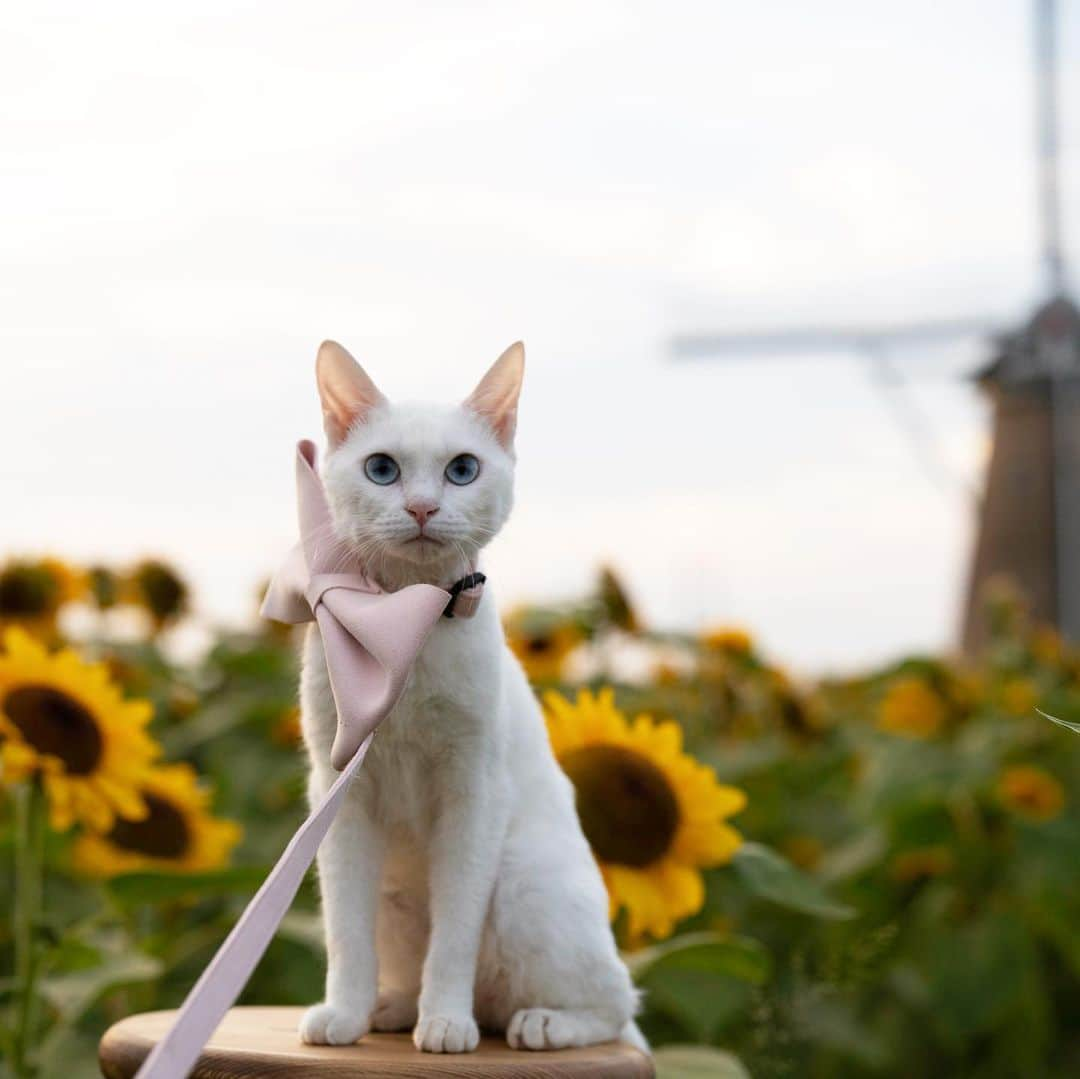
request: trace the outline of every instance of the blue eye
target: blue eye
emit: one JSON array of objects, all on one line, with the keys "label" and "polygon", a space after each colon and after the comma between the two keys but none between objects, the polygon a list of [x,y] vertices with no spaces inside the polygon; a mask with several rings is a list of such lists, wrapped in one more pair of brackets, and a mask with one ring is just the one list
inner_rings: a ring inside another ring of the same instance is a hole
[{"label": "blue eye", "polygon": [[375,453],[367,458],[364,465],[364,471],[367,478],[377,485],[389,485],[394,483],[400,475],[400,468],[391,456],[381,453]]},{"label": "blue eye", "polygon": [[450,462],[445,471],[446,478],[455,485],[463,486],[472,483],[476,478],[480,469],[480,464],[477,458],[471,454],[466,453],[457,456]]}]

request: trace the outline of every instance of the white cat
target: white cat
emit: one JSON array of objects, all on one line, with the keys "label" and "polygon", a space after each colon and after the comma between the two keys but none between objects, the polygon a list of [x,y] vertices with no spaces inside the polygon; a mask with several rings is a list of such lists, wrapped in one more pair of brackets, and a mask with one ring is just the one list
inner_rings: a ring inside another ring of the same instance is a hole
[{"label": "white cat", "polygon": [[[541,1050],[623,1039],[648,1050],[632,1018],[637,996],[609,929],[606,890],[576,816],[573,788],[553,758],[541,713],[522,670],[505,643],[490,588],[473,618],[440,619],[424,646],[400,701],[381,728],[318,857],[328,956],[326,1000],[304,1014],[299,1034],[309,1044],[350,1044],[370,1030],[412,1030],[416,1047],[435,1053],[475,1050],[481,1028],[504,1031],[511,1047]],[[513,344],[496,362],[464,404],[450,408],[392,405],[344,348],[328,341],[319,350],[316,367],[329,449],[321,472],[337,532],[365,560],[368,571],[388,592],[419,581],[447,587],[474,569],[479,552],[504,524],[512,505],[516,411],[524,364],[523,345]],[[329,758],[336,720],[319,634],[313,625],[306,641],[301,689],[303,731],[311,762],[310,798],[319,801],[335,777]]]}]

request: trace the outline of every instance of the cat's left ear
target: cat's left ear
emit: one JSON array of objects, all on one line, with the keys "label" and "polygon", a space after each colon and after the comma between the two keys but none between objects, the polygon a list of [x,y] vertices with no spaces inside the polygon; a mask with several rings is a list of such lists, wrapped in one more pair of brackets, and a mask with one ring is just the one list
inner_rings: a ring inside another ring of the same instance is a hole
[{"label": "cat's left ear", "polygon": [[353,357],[335,341],[324,341],[318,351],[316,362],[316,375],[327,437],[331,450],[344,440],[351,426],[362,420],[367,411],[386,400],[374,383]]},{"label": "cat's left ear", "polygon": [[492,366],[466,401],[465,406],[479,415],[488,422],[499,441],[508,450],[512,449],[517,417],[517,406],[523,378],[525,353],[523,343],[519,341],[508,347]]}]

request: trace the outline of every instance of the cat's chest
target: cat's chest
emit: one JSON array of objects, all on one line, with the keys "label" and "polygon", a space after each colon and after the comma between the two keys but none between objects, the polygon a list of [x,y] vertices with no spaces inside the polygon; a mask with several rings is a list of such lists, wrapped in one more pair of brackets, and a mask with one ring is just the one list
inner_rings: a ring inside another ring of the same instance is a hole
[{"label": "cat's chest", "polygon": [[[366,762],[354,782],[355,797],[363,798],[371,812],[388,824],[402,824],[412,834],[428,832],[444,784],[468,784],[468,770],[495,746],[503,643],[498,618],[486,600],[473,620],[446,620],[435,625],[412,666],[405,688],[394,708],[379,727]],[[320,638],[315,630],[309,638],[306,660],[306,735],[314,753],[327,756],[336,726],[336,712],[330,690]]]},{"label": "cat's chest", "polygon": [[459,785],[494,741],[498,687],[497,657],[501,641],[487,633],[484,626],[441,625],[433,631],[415,663],[402,696],[377,733],[368,767],[362,772],[373,811],[386,822],[406,824],[411,832],[428,831],[444,784]]},{"label": "cat's chest", "polygon": [[403,693],[389,719],[404,717],[406,723],[430,710],[448,709],[472,711],[485,706],[487,696],[493,691],[496,672],[491,659],[498,645],[490,633],[490,627],[484,624],[448,619],[435,626],[420,652],[411,670]]}]

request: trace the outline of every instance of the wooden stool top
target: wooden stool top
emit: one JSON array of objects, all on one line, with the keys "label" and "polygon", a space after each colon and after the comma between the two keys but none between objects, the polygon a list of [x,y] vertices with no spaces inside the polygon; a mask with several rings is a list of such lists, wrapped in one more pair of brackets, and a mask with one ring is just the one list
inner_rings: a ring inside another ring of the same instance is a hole
[{"label": "wooden stool top", "polygon": [[[238,1007],[230,1011],[202,1053],[190,1079],[246,1079],[253,1076],[298,1079],[434,1079],[449,1076],[488,1079],[654,1079],[651,1060],[630,1045],[614,1044],[544,1052],[511,1049],[503,1039],[484,1038],[476,1052],[463,1054],[433,1054],[416,1051],[407,1034],[370,1034],[350,1047],[304,1046],[296,1034],[303,1009],[292,1007]],[[99,1057],[105,1079],[130,1079],[175,1018],[175,1011],[160,1011],[131,1016],[110,1027],[100,1042]]]}]

